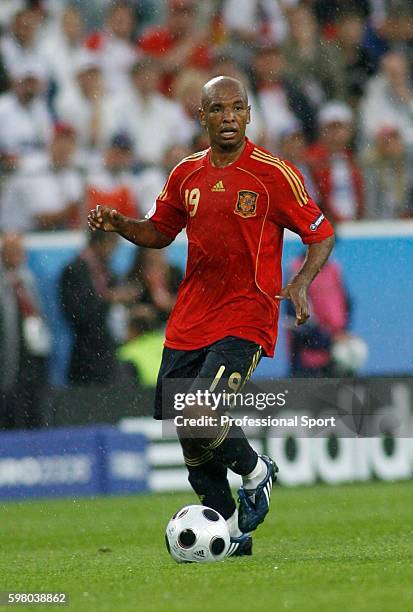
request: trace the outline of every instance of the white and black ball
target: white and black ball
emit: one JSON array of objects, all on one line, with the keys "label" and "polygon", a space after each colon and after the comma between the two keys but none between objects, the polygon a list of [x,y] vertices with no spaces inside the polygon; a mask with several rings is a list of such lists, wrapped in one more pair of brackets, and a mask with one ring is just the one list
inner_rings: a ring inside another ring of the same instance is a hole
[{"label": "white and black ball", "polygon": [[166,527],[165,540],[168,551],[174,560],[179,563],[189,562],[202,563],[207,563],[224,560],[230,545],[230,537],[226,520],[216,511],[203,505],[189,505],[183,507],[174,514]]}]

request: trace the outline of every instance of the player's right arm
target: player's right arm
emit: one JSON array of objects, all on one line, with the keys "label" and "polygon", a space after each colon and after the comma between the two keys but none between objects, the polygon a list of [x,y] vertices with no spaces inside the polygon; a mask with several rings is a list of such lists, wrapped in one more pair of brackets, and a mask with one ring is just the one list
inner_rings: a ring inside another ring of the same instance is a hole
[{"label": "player's right arm", "polygon": [[141,247],[156,248],[160,249],[169,245],[173,240],[173,238],[159,231],[150,219],[137,220],[123,215],[114,209],[99,205],[88,214],[88,222],[89,228],[93,231],[99,230],[109,232],[116,232],[131,242]]},{"label": "player's right arm", "polygon": [[99,230],[111,232],[116,232],[131,242],[139,246],[159,249],[168,246],[186,225],[187,219],[187,212],[180,193],[180,185],[182,180],[180,164],[172,170],[162,191],[158,197],[151,211],[147,214],[145,219],[138,220],[125,216],[114,209],[99,205],[88,214],[88,227],[93,231]]}]

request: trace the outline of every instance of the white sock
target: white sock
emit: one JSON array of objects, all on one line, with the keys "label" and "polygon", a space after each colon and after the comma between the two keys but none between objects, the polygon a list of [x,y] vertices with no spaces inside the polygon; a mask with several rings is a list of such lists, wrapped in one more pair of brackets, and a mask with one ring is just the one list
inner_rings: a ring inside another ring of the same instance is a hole
[{"label": "white sock", "polygon": [[265,477],[267,474],[267,464],[258,456],[257,464],[253,470],[249,474],[242,476],[243,484],[244,489],[250,491],[255,490],[260,483]]},{"label": "white sock", "polygon": [[236,508],[234,512],[226,521],[228,526],[230,537],[240,537],[242,534],[238,526],[238,511]]}]

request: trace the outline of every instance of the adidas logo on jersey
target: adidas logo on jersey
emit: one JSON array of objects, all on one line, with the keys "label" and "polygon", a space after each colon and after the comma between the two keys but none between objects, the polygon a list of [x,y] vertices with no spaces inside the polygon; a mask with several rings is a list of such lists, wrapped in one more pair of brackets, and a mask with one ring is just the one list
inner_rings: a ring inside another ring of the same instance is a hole
[{"label": "adidas logo on jersey", "polygon": [[214,192],[221,192],[225,191],[225,188],[222,180],[220,180],[212,187],[211,191]]}]

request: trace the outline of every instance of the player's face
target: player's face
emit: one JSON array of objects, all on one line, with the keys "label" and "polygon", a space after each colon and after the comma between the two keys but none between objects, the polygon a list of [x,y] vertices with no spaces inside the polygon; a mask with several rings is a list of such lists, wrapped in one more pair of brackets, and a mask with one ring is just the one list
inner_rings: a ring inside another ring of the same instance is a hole
[{"label": "player's face", "polygon": [[238,148],[243,141],[245,134],[246,127],[250,120],[250,108],[241,89],[232,87],[221,87],[214,90],[200,111],[200,117],[201,123],[207,130],[211,146],[219,148],[223,150],[233,150]]}]

